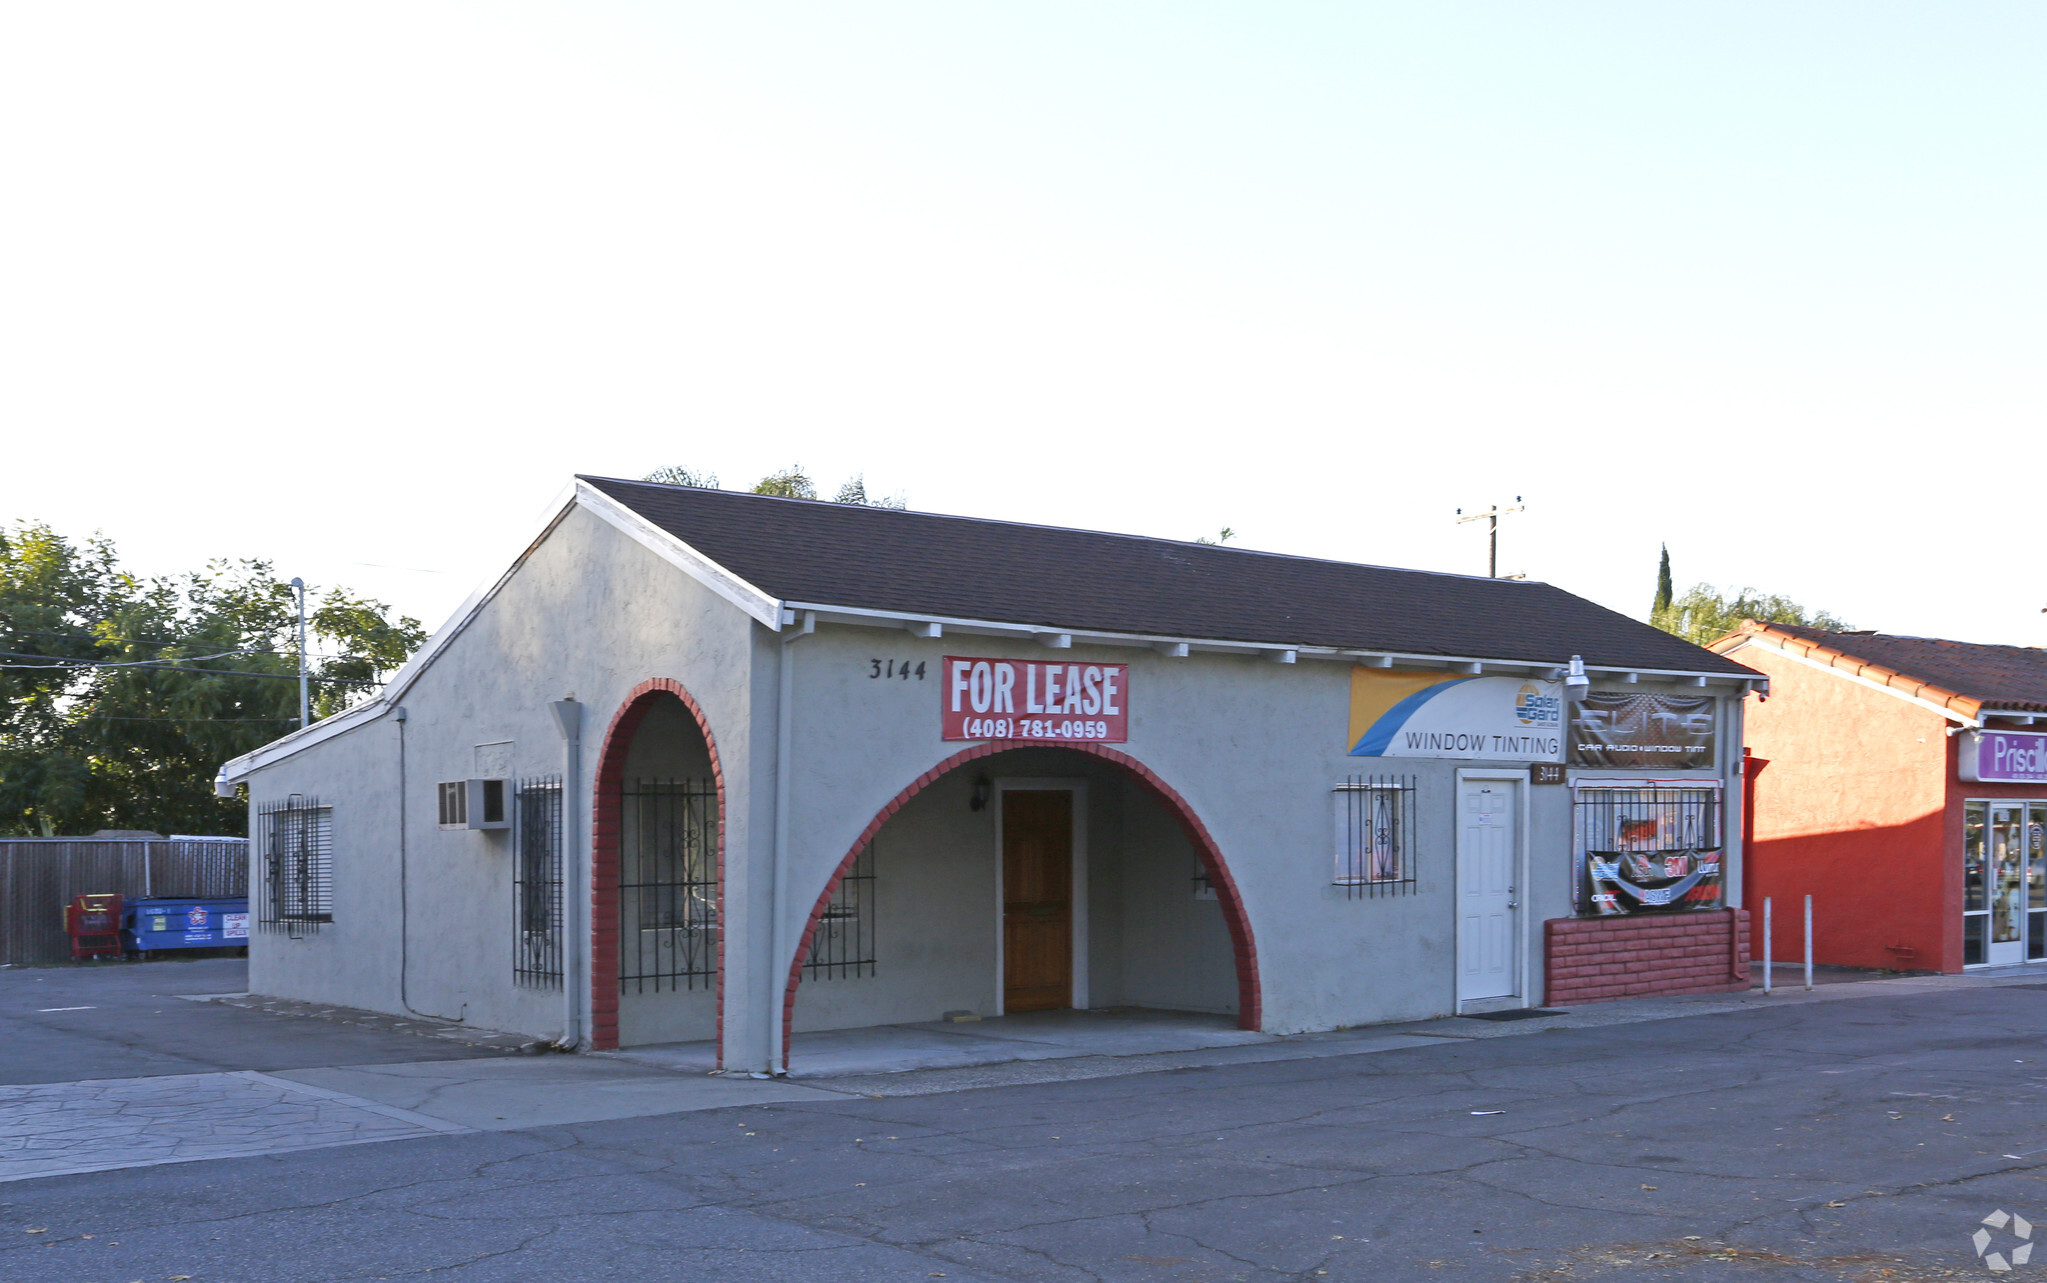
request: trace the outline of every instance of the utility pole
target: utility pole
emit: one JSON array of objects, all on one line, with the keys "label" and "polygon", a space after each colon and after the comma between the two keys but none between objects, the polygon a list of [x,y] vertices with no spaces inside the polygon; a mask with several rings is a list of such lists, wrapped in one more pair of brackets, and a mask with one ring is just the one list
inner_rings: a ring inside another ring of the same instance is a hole
[{"label": "utility pole", "polygon": [[1462,514],[1461,508],[1457,510],[1457,523],[1487,519],[1489,544],[1488,561],[1488,578],[1498,578],[1497,565],[1497,537],[1500,517],[1525,510],[1521,495],[1516,495],[1514,506],[1503,508],[1497,505],[1487,511],[1468,515]]},{"label": "utility pole", "polygon": [[301,730],[309,724],[309,695],[307,653],[307,631],[305,601],[306,586],[301,578],[296,577],[290,581],[290,587],[294,590],[297,604],[297,626],[299,673],[299,721]]}]

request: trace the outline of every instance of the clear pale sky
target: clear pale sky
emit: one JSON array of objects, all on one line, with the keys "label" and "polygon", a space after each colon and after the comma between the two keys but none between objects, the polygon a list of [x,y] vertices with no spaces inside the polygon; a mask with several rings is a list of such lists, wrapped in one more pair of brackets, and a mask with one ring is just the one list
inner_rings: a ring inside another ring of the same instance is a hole
[{"label": "clear pale sky", "polygon": [[1526,496],[1504,533],[1501,564],[1643,616],[1663,541],[1681,583],[1750,584],[1886,631],[2047,644],[2042,546],[2047,267],[2047,9],[2037,4],[904,4],[844,4],[31,5],[0,8],[0,512],[109,536],[145,571],[255,555],[319,583],[350,583],[437,624],[476,583],[506,565],[572,472],[635,476],[664,463],[714,469],[730,487],[799,460],[829,489],[851,472],[921,509],[1192,538],[1231,525],[1248,547],[1482,574],[1483,537],[1452,514]]}]

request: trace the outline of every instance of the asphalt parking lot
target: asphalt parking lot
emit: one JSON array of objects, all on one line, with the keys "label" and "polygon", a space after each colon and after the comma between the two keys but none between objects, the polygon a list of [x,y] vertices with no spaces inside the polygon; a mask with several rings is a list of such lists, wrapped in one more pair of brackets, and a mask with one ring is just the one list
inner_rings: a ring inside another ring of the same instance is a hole
[{"label": "asphalt parking lot", "polygon": [[[572,1278],[1149,1280],[1616,1279],[1924,1280],[1992,1277],[1970,1237],[1999,1209],[2047,1223],[2047,991],[2013,984],[1918,988],[1838,985],[1829,1000],[1698,1008],[1707,1014],[1460,1039],[1374,1052],[1198,1067],[876,1096],[826,1082],[804,1099],[555,1125],[504,1128],[0,1183],[0,1280],[334,1280],[450,1275],[470,1279]],[[329,1052],[417,1056],[419,1041],[370,1047],[349,1031],[318,1030]],[[1985,1249],[2009,1256],[2029,1241],[2006,1219]],[[126,1045],[131,1064],[157,1063],[147,1040]]]}]

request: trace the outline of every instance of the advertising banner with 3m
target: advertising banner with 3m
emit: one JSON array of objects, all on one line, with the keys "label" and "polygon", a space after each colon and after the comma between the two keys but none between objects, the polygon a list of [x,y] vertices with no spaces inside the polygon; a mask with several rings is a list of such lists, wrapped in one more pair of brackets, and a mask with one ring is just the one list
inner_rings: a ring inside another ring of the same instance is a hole
[{"label": "advertising banner with 3m", "polygon": [[1127,741],[1128,664],[1066,663],[947,655],[943,660],[942,733],[943,740],[999,740],[1061,743],[1082,741],[1119,743]]}]

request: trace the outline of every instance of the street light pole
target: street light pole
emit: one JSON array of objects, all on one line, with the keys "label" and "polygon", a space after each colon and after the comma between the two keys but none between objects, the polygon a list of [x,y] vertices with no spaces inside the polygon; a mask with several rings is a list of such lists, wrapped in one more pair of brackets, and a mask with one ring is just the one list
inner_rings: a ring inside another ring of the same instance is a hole
[{"label": "street light pole", "polygon": [[309,725],[310,717],[309,688],[307,658],[307,630],[305,600],[306,587],[302,579],[296,577],[290,581],[290,587],[295,591],[297,606],[297,632],[299,675],[299,722],[301,730]]}]

